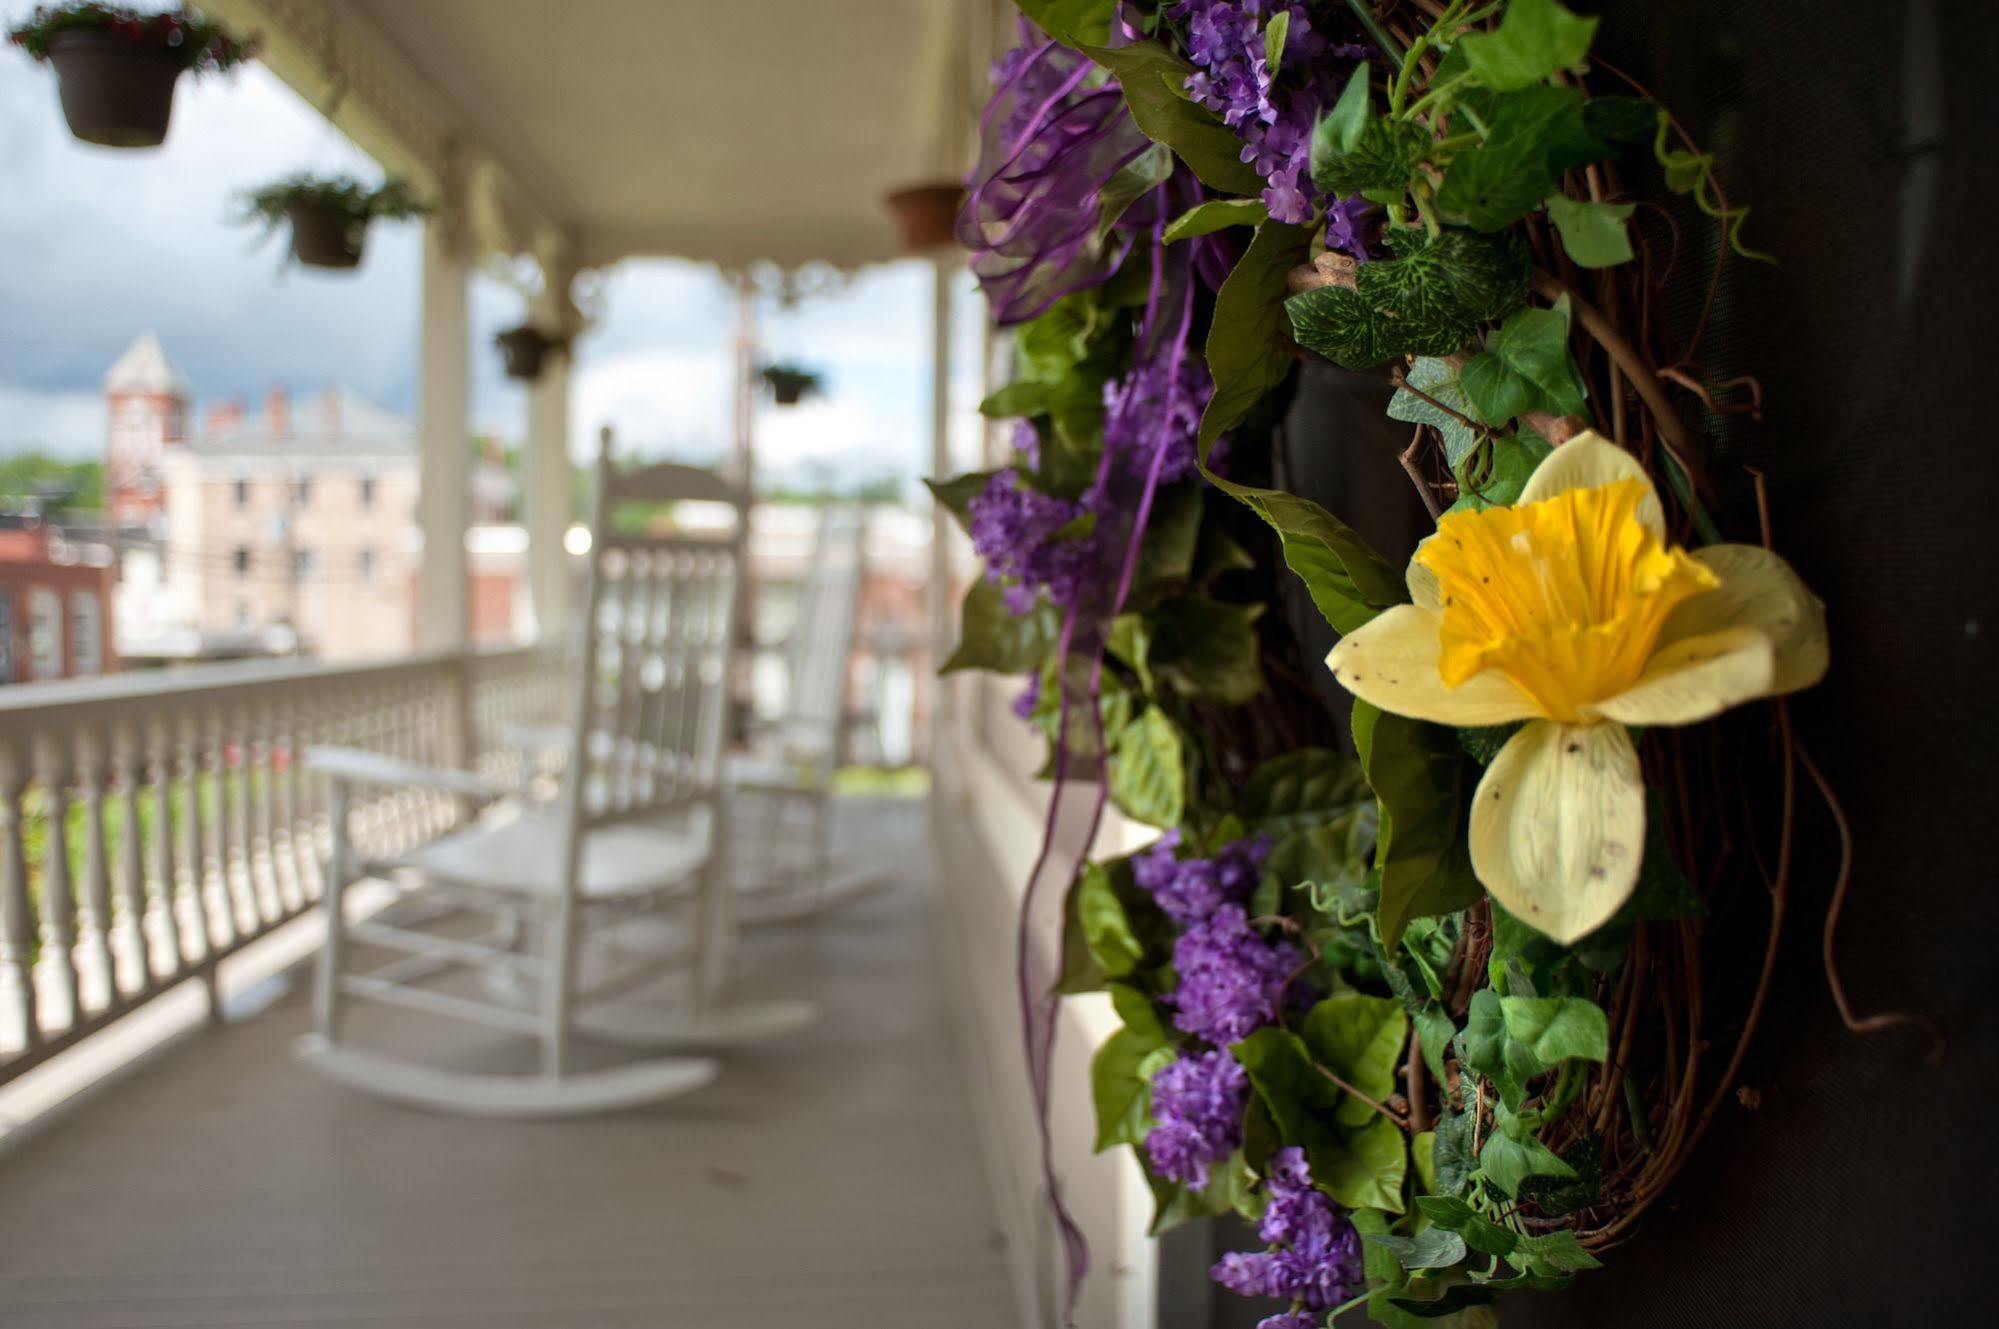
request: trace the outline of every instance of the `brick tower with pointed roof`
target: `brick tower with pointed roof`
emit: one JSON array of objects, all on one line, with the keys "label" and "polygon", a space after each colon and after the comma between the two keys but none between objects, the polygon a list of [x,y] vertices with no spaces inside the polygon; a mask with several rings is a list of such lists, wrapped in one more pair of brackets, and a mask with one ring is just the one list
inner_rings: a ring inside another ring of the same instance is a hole
[{"label": "brick tower with pointed roof", "polygon": [[115,529],[149,528],[165,511],[160,469],[169,449],[185,445],[191,395],[188,382],[167,356],[157,336],[151,330],[141,334],[114,363],[104,379],[108,425],[105,476],[107,520]]}]

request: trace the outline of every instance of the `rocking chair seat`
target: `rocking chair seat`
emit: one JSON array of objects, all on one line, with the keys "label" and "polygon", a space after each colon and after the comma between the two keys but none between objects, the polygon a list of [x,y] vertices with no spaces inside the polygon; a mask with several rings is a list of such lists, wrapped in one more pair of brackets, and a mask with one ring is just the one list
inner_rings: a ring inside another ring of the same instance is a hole
[{"label": "rocking chair seat", "polygon": [[[565,829],[559,812],[531,808],[508,820],[479,823],[420,845],[383,863],[382,867],[412,869],[440,881],[529,896],[558,897],[564,892]],[[591,827],[583,832],[579,887],[584,898],[599,899],[655,894],[682,885],[691,893],[712,849],[713,809],[702,803],[639,819]]]}]

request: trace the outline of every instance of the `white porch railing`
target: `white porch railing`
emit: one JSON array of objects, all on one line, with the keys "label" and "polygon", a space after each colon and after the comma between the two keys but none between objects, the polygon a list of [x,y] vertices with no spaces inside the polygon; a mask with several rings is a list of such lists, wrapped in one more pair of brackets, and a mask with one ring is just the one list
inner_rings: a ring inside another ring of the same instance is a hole
[{"label": "white porch railing", "polygon": [[[321,896],[328,831],[326,790],[295,759],[311,743],[345,743],[428,763],[475,765],[491,776],[509,779],[516,756],[497,741],[504,724],[544,722],[559,716],[566,675],[545,651],[528,647],[473,654],[437,654],[360,667],[261,662],[0,689],[0,1085],[188,978],[214,983],[219,962],[303,913]],[[357,839],[379,852],[439,832],[463,814],[449,796],[397,792],[377,795],[353,809]]]}]

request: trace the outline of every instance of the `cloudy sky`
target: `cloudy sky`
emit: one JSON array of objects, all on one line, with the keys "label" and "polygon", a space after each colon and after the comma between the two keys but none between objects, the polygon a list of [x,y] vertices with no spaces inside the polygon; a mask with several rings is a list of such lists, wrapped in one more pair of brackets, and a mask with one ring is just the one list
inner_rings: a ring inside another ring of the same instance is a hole
[{"label": "cloudy sky", "polygon": [[[0,455],[36,447],[74,458],[101,455],[105,428],[100,386],[105,369],[141,330],[153,329],[193,385],[199,405],[233,397],[256,403],[276,384],[302,395],[339,382],[400,413],[415,413],[420,231],[412,224],[373,226],[359,273],[323,275],[283,263],[284,239],[230,221],[237,194],[295,171],[374,173],[373,165],[288,89],[256,65],[223,78],[181,80],[168,144],[154,152],[113,151],[76,142],[62,123],[52,71],[0,46]],[[786,311],[771,304],[762,317],[766,354],[822,368],[833,389],[826,399],[787,411],[764,408],[757,431],[764,474],[790,480],[830,470],[844,479],[922,472],[928,449],[929,268],[909,262],[863,271],[840,289]],[[720,455],[726,449],[732,303],[719,273],[691,263],[651,260],[618,267],[607,276],[603,316],[579,347],[572,433],[580,450],[599,424],[612,423],[637,452],[698,458]],[[490,336],[520,317],[522,298],[502,283],[480,277],[473,294],[473,417],[479,429],[517,440],[523,430],[525,394],[502,376]],[[962,299],[959,431],[975,429],[976,307]],[[0,0],[0,27],[19,20],[32,0]]]}]

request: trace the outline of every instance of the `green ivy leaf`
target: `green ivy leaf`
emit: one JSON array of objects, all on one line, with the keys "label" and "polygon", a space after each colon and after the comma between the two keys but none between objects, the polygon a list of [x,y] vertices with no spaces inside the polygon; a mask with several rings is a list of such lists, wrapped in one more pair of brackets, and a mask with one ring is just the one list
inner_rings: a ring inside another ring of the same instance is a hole
[{"label": "green ivy leaf", "polygon": [[1559,416],[1581,413],[1586,404],[1586,389],[1567,347],[1570,315],[1565,296],[1555,307],[1520,309],[1487,338],[1487,350],[1471,359],[1460,376],[1460,384],[1481,418],[1500,425],[1527,411],[1544,410]]},{"label": "green ivy leaf", "polygon": [[1465,909],[1484,895],[1471,869],[1463,832],[1470,789],[1465,760],[1452,731],[1384,711],[1373,723],[1365,767],[1369,783],[1383,806],[1377,862],[1382,882],[1376,924],[1381,945],[1393,950],[1411,919]]},{"label": "green ivy leaf", "polygon": [[1138,200],[1154,190],[1171,175],[1174,165],[1172,153],[1161,144],[1152,143],[1134,159],[1116,172],[1098,193],[1099,208],[1096,243],[1102,246],[1122,216]]},{"label": "green ivy leaf", "polygon": [[1403,1269],[1447,1269],[1463,1261],[1469,1252],[1466,1241],[1456,1233],[1445,1228],[1431,1226],[1412,1237],[1404,1237],[1391,1234],[1363,1234],[1363,1242],[1384,1248],[1396,1256]]},{"label": "green ivy leaf", "polygon": [[1106,870],[1101,864],[1091,863],[1086,866],[1076,887],[1076,916],[1090,955],[1100,971],[1110,978],[1123,978],[1131,973],[1144,957],[1144,948],[1134,932],[1130,921]]},{"label": "green ivy leaf", "polygon": [[1585,127],[1596,140],[1614,151],[1641,146],[1652,141],[1658,127],[1660,107],[1648,99],[1626,96],[1599,96],[1588,99],[1583,112]]},{"label": "green ivy leaf", "polygon": [[1186,794],[1185,758],[1179,730],[1158,706],[1148,706],[1119,734],[1110,763],[1109,793],[1120,810],[1137,821],[1164,828],[1176,827],[1184,817]]},{"label": "green ivy leaf", "polygon": [[983,493],[995,471],[978,471],[964,474],[944,480],[925,479],[924,483],[938,503],[947,509],[968,532],[970,521],[968,509],[970,500]]},{"label": "green ivy leaf", "polygon": [[1358,763],[1343,753],[1330,749],[1307,748],[1291,751],[1261,763],[1244,786],[1237,802],[1250,829],[1270,834],[1317,824],[1351,806],[1363,787]]},{"label": "green ivy leaf", "polygon": [[1000,585],[982,577],[973,583],[963,603],[959,644],[938,672],[947,673],[964,669],[981,669],[1004,673],[1023,673],[1038,667],[1054,648],[1060,633],[1055,610],[1044,601],[1027,614],[1015,616],[1005,606]]},{"label": "green ivy leaf", "polygon": [[1203,493],[1199,481],[1189,480],[1159,490],[1140,551],[1133,585],[1141,592],[1188,584],[1194,577],[1194,565],[1203,530]]},{"label": "green ivy leaf", "polygon": [[1288,566],[1304,581],[1314,604],[1337,631],[1346,634],[1370,620],[1383,609],[1407,599],[1403,578],[1354,531],[1313,502],[1284,492],[1239,485],[1211,476],[1213,482],[1251,507],[1279,534],[1282,553]]},{"label": "green ivy leaf", "polygon": [[1237,705],[1246,703],[1264,690],[1256,621],[1266,607],[1262,604],[1225,604],[1201,597],[1185,596],[1166,600],[1148,614],[1149,644],[1146,661],[1153,676],[1188,698]]},{"label": "green ivy leaf", "polygon": [[1546,206],[1568,255],[1579,266],[1585,268],[1606,268],[1629,261],[1635,256],[1626,225],[1636,206],[1631,203],[1608,203],[1571,199],[1558,192],[1547,199]]},{"label": "green ivy leaf", "polygon": [[1246,417],[1250,410],[1289,374],[1293,361],[1283,310],[1288,272],[1307,259],[1313,234],[1309,228],[1268,221],[1259,226],[1248,247],[1219,290],[1204,351],[1215,387],[1201,421],[1198,442],[1203,462],[1215,440]]},{"label": "green ivy leaf", "polygon": [[1186,211],[1169,223],[1164,232],[1164,240],[1169,243],[1210,234],[1237,226],[1256,226],[1268,219],[1267,206],[1259,199],[1230,199],[1211,199]]},{"label": "green ivy leaf", "polygon": [[1186,99],[1182,91],[1194,67],[1156,41],[1144,38],[1115,48],[1099,44],[1079,45],[1078,50],[1117,76],[1134,123],[1147,137],[1170,148],[1204,184],[1219,192],[1242,196],[1258,196],[1264,181],[1241,158],[1241,144],[1235,133],[1210,111]]},{"label": "green ivy leaf", "polygon": [[1608,1025],[1604,1011],[1584,997],[1506,997],[1500,1000],[1502,1018],[1508,1036],[1529,1048],[1540,1062],[1551,1067],[1570,1059],[1604,1062],[1608,1056]]},{"label": "green ivy leaf", "polygon": [[1419,1197],[1416,1202],[1420,1212],[1439,1228],[1459,1235],[1470,1249],[1486,1255],[1506,1257],[1520,1241],[1518,1234],[1487,1219],[1462,1200],[1450,1197],[1427,1195]]},{"label": "green ivy leaf", "polygon": [[1592,1135],[1577,1141],[1561,1153],[1562,1159],[1576,1172],[1573,1180],[1539,1177],[1529,1178],[1521,1183],[1521,1198],[1533,1202],[1543,1215],[1550,1217],[1564,1216],[1599,1203],[1602,1197],[1603,1170],[1601,1137]]},{"label": "green ivy leaf", "polygon": [[1169,1061],[1173,1053],[1137,1031],[1123,1027],[1110,1036],[1091,1059],[1091,1084],[1097,1124],[1095,1147],[1097,1153],[1120,1144],[1140,1144],[1151,1127],[1150,1110],[1151,1078],[1160,1063],[1157,1055],[1163,1052]]},{"label": "green ivy leaf", "polygon": [[1525,1135],[1517,1139],[1503,1130],[1494,1130],[1486,1140],[1480,1154],[1480,1169],[1489,1181],[1510,1198],[1517,1196],[1522,1182],[1530,1176],[1572,1177],[1575,1171],[1532,1135]]},{"label": "green ivy leaf", "polygon": [[1607,156],[1610,149],[1590,131],[1585,117],[1586,99],[1579,89],[1537,85],[1498,96],[1489,109],[1490,125],[1482,144],[1454,155],[1436,195],[1438,208],[1447,216],[1487,232],[1500,230],[1540,205],[1555,189],[1562,172]]},{"label": "green ivy leaf", "polygon": [[1502,318],[1525,300],[1530,264],[1523,243],[1514,234],[1487,236],[1458,227],[1445,227],[1435,238],[1407,231],[1390,231],[1389,244],[1398,256],[1362,265],[1355,273],[1355,287],[1327,286],[1292,296],[1284,303],[1298,343],[1350,369],[1368,369],[1403,355],[1447,356],[1461,350],[1480,324]]},{"label": "green ivy leaf", "polygon": [[1001,388],[988,396],[980,403],[979,410],[982,416],[992,419],[1033,416],[1048,413],[1051,385],[1036,380],[1020,379]]},{"label": "green ivy leaf", "polygon": [[1019,7],[1043,32],[1069,46],[1079,48],[1089,45],[1099,45],[1108,42],[1118,0],[1019,0]]},{"label": "green ivy leaf", "polygon": [[1348,1209],[1375,1208],[1399,1214],[1404,1209],[1402,1195],[1408,1167],[1408,1141],[1401,1128],[1383,1116],[1371,1115],[1366,1125],[1346,1132],[1334,1147],[1310,1160],[1313,1174],[1321,1188]]},{"label": "green ivy leaf", "polygon": [[1489,33],[1467,33],[1460,42],[1470,68],[1484,86],[1497,92],[1518,89],[1541,82],[1559,71],[1579,66],[1588,53],[1599,19],[1580,17],[1553,0],[1511,0],[1499,28]]},{"label": "green ivy leaf", "polygon": [[[1459,382],[1459,371],[1443,358],[1420,357],[1410,367],[1405,376],[1407,382],[1425,395],[1419,396],[1407,387],[1398,388],[1386,411],[1390,418],[1409,423],[1431,425],[1440,432],[1449,464],[1455,466],[1469,454],[1481,435],[1457,416],[1474,417],[1474,408]],[[1426,397],[1451,409],[1445,411]]]},{"label": "green ivy leaf", "polygon": [[[1300,1036],[1315,1059],[1376,1102],[1384,1102],[1395,1090],[1401,1052],[1407,1039],[1408,1018],[1399,1001],[1347,991],[1332,995],[1313,1007],[1300,1027]],[[1344,1093],[1333,1117],[1340,1125],[1360,1127],[1379,1114],[1364,1102]]]},{"label": "green ivy leaf", "polygon": [[1463,1112],[1446,1112],[1439,1117],[1432,1154],[1436,1188],[1442,1195],[1460,1195],[1469,1185],[1478,1163],[1473,1151],[1475,1121],[1473,1112],[1469,1107]]},{"label": "green ivy leaf", "polygon": [[1524,1264],[1529,1272],[1539,1274],[1567,1274],[1601,1267],[1600,1262],[1581,1246],[1574,1231],[1563,1229],[1539,1235],[1521,1237],[1511,1259],[1514,1264]]}]

